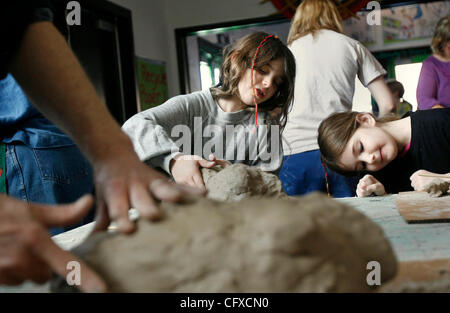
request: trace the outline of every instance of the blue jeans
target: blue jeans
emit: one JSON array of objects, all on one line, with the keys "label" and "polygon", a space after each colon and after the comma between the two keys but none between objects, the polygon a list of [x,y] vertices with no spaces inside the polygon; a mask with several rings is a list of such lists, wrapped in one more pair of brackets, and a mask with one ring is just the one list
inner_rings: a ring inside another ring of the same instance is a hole
[{"label": "blue jeans", "polygon": [[[319,150],[314,150],[292,155],[285,156],[279,177],[282,182],[283,188],[286,193],[291,196],[301,195],[315,191],[327,192],[325,176],[325,171],[321,163]],[[357,184],[359,177],[345,177],[327,168],[328,181],[331,195],[336,198],[345,197],[351,197],[355,196]]]},{"label": "blue jeans", "polygon": [[[6,182],[8,195],[26,201],[47,204],[61,204],[73,202],[86,193],[93,193],[94,189],[92,168],[88,162],[75,145],[52,148],[31,148],[21,143],[15,143],[13,144],[6,144]],[[93,220],[94,214],[92,209],[90,214],[77,224],[65,227],[53,228],[49,232],[53,235],[82,225]]]}]

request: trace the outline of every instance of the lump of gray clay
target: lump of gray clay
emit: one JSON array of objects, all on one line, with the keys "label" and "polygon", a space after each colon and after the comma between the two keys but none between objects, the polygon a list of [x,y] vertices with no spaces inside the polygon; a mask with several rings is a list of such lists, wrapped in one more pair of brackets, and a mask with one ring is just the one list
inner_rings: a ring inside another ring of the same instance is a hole
[{"label": "lump of gray clay", "polygon": [[[395,275],[397,268],[396,258],[390,244],[380,227],[360,212],[342,203],[316,192],[300,198],[284,199],[261,198],[243,200],[239,202],[221,202],[204,198],[191,200],[185,204],[162,203],[161,207],[165,215],[164,220],[153,223],[139,219],[136,232],[130,235],[115,233],[95,233],[74,251],[104,278],[112,292],[367,292],[374,288],[367,284],[367,264],[371,261],[379,261],[381,268],[381,282],[385,282]],[[52,281],[52,291],[65,291],[65,279]]]},{"label": "lump of gray clay", "polygon": [[431,181],[431,182],[424,186],[425,191],[427,191],[431,197],[440,197],[445,195],[449,193],[450,185],[450,183],[442,179],[436,178]]},{"label": "lump of gray clay", "polygon": [[242,164],[234,164],[226,167],[216,166],[210,169],[206,168],[202,168],[202,174],[208,193],[208,197],[212,199],[226,201],[237,201],[253,197],[264,197],[283,198],[287,197],[282,187],[282,183],[276,175],[263,171],[256,167],[253,167]]}]

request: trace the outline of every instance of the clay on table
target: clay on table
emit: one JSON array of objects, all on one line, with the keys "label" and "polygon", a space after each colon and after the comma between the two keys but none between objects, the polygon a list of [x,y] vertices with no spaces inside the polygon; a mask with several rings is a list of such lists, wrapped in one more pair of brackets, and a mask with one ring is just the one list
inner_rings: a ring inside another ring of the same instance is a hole
[{"label": "clay on table", "polygon": [[[290,199],[255,198],[234,202],[224,202],[203,198],[190,200],[182,204],[162,203],[161,208],[166,216],[163,220],[153,223],[143,220],[137,221],[137,231],[130,235],[115,233],[98,233],[91,236],[74,251],[104,278],[112,292],[366,292],[374,289],[365,281],[369,272],[366,268],[369,261],[378,261],[381,267],[381,282],[387,281],[395,275],[397,268],[396,258],[390,244],[380,227],[360,212],[342,203],[317,193]],[[52,283],[52,291],[66,291],[64,279],[55,279]]]}]

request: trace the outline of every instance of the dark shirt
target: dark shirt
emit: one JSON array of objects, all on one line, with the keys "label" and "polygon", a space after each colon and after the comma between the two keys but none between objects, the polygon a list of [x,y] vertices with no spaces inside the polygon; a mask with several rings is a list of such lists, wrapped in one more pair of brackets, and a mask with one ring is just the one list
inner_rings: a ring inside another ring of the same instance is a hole
[{"label": "dark shirt", "polygon": [[73,145],[71,139],[43,116],[30,102],[12,75],[8,73],[7,65],[11,60],[12,56],[16,53],[24,33],[29,24],[41,21],[53,21],[53,7],[49,1],[36,0],[30,1],[17,0],[3,3],[0,12],[0,35],[2,39],[2,43],[0,46],[0,141],[7,143],[20,142],[34,148],[46,148]]},{"label": "dark shirt", "polygon": [[2,4],[2,8],[0,11],[0,35],[2,39],[2,43],[0,46],[0,79],[4,79],[8,72],[7,67],[7,63],[10,62],[11,58],[17,50],[24,33],[29,24],[40,21],[53,21],[54,13],[53,15],[54,9],[50,1],[42,0],[17,0],[13,1],[5,1]]},{"label": "dark shirt", "polygon": [[380,171],[371,174],[375,176],[384,186],[387,193],[395,193],[414,190],[411,185],[410,176],[416,171],[421,169],[440,174],[450,173],[450,108],[446,109],[436,109],[412,112],[407,113],[405,117],[410,116],[412,133],[410,150],[401,158],[397,158]]}]

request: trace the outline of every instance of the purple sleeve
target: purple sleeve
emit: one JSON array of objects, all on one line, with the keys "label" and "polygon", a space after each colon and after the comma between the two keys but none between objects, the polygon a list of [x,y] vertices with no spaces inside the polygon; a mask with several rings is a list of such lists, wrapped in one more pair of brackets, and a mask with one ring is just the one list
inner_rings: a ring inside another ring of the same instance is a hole
[{"label": "purple sleeve", "polygon": [[436,73],[432,63],[425,61],[422,66],[417,89],[417,97],[418,107],[420,110],[424,110],[431,109],[435,105],[440,103],[437,99],[438,81],[438,77]]}]

